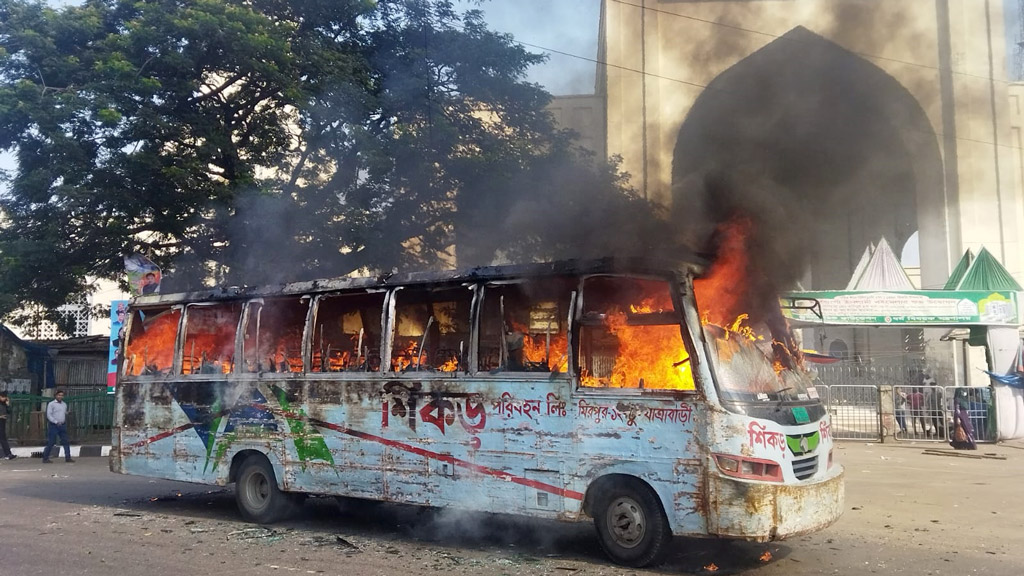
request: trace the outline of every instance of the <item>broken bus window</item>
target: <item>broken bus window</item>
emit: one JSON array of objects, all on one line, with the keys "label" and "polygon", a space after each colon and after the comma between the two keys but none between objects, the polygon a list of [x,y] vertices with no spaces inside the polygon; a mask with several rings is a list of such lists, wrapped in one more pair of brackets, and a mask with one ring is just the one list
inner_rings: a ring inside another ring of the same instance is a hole
[{"label": "broken bus window", "polygon": [[312,360],[312,372],[372,371],[380,371],[381,322],[385,293],[380,293],[350,294],[326,297],[319,300],[311,336]]},{"label": "broken bus window", "polygon": [[123,375],[140,376],[162,374],[167,374],[171,372],[174,356],[174,348],[177,336],[181,312],[179,308],[161,307],[163,308],[134,309],[131,324],[131,332],[127,335],[123,363]]},{"label": "broken bus window", "polygon": [[695,386],[686,349],[680,331],[681,318],[673,305],[669,284],[662,280],[609,276],[597,276],[584,279],[583,290],[584,313],[581,319],[580,342],[581,384],[588,387],[694,390]]},{"label": "broken bus window", "polygon": [[576,289],[576,280],[569,278],[555,278],[512,283],[498,283],[489,285],[485,288],[480,327],[479,370],[484,371],[506,370],[516,372],[568,372],[568,342],[567,321],[572,291]]},{"label": "broken bus window", "polygon": [[394,337],[391,354],[391,372],[413,371],[426,369],[444,372],[455,372],[463,365],[465,353],[470,341],[470,308],[474,291],[467,288],[441,289],[430,289],[415,287],[397,291]]},{"label": "broken bus window", "polygon": [[181,374],[227,374],[233,372],[235,338],[243,305],[238,302],[219,302],[212,304],[189,304],[186,309],[185,336]]},{"label": "broken bus window", "polygon": [[303,367],[302,356],[302,337],[309,305],[310,298],[289,297],[249,302],[243,341],[243,361],[242,371],[250,373],[275,372],[301,372]]}]

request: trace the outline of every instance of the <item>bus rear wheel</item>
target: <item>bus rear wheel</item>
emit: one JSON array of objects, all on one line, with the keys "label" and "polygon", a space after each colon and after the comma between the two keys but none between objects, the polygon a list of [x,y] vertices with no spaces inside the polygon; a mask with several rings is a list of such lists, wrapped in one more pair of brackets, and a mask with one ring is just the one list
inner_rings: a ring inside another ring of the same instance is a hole
[{"label": "bus rear wheel", "polygon": [[249,456],[242,464],[237,478],[235,490],[236,502],[243,518],[251,522],[263,524],[273,523],[285,519],[295,510],[296,500],[291,494],[283,492],[278,488],[275,474],[272,466],[264,455]]},{"label": "bus rear wheel", "polygon": [[663,560],[672,538],[668,521],[658,496],[646,485],[636,480],[622,480],[604,489],[595,501],[594,512],[595,525],[602,548],[613,561],[622,565],[637,568],[658,564]]}]

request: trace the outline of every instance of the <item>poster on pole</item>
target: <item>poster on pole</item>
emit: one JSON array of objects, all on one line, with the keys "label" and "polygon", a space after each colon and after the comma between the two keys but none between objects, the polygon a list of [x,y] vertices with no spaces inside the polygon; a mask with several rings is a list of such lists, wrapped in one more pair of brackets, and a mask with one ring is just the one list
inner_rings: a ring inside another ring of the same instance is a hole
[{"label": "poster on pole", "polygon": [[161,269],[153,262],[141,254],[134,254],[124,258],[125,266],[131,295],[134,297],[142,295],[159,294],[162,276]]},{"label": "poster on pole", "polygon": [[117,370],[118,364],[118,350],[123,338],[129,300],[115,300],[111,302],[111,322],[107,380],[107,394],[114,393],[116,385]]}]

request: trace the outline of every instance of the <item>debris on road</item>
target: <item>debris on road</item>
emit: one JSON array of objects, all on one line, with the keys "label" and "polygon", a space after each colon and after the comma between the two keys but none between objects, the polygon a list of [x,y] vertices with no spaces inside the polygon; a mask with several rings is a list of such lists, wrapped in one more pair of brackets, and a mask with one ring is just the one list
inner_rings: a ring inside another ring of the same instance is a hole
[{"label": "debris on road", "polygon": [[264,528],[248,528],[230,532],[227,534],[228,540],[246,540],[270,538],[278,536],[278,531]]},{"label": "debris on road", "polygon": [[1007,460],[1006,456],[999,455],[995,453],[969,453],[960,451],[933,449],[926,449],[921,453],[925,455],[936,456],[944,456],[973,459],[984,459]]},{"label": "debris on road", "polygon": [[142,514],[137,512],[127,511],[124,510],[114,511],[113,516],[128,517],[142,517]]}]

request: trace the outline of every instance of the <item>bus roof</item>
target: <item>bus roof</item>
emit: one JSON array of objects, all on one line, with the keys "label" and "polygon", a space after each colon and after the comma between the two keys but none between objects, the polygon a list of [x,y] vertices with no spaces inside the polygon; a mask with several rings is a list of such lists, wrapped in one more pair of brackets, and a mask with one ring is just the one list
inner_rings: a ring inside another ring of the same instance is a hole
[{"label": "bus roof", "polygon": [[347,276],[266,286],[224,286],[189,292],[137,296],[132,305],[142,306],[203,301],[228,300],[290,295],[313,294],[341,291],[385,289],[396,286],[431,284],[456,284],[474,281],[491,281],[572,274],[626,273],[659,275],[672,274],[699,275],[707,268],[707,260],[691,255],[688,259],[664,260],[645,258],[612,258],[568,260],[540,263],[473,267],[465,269],[382,274],[362,277]]}]

